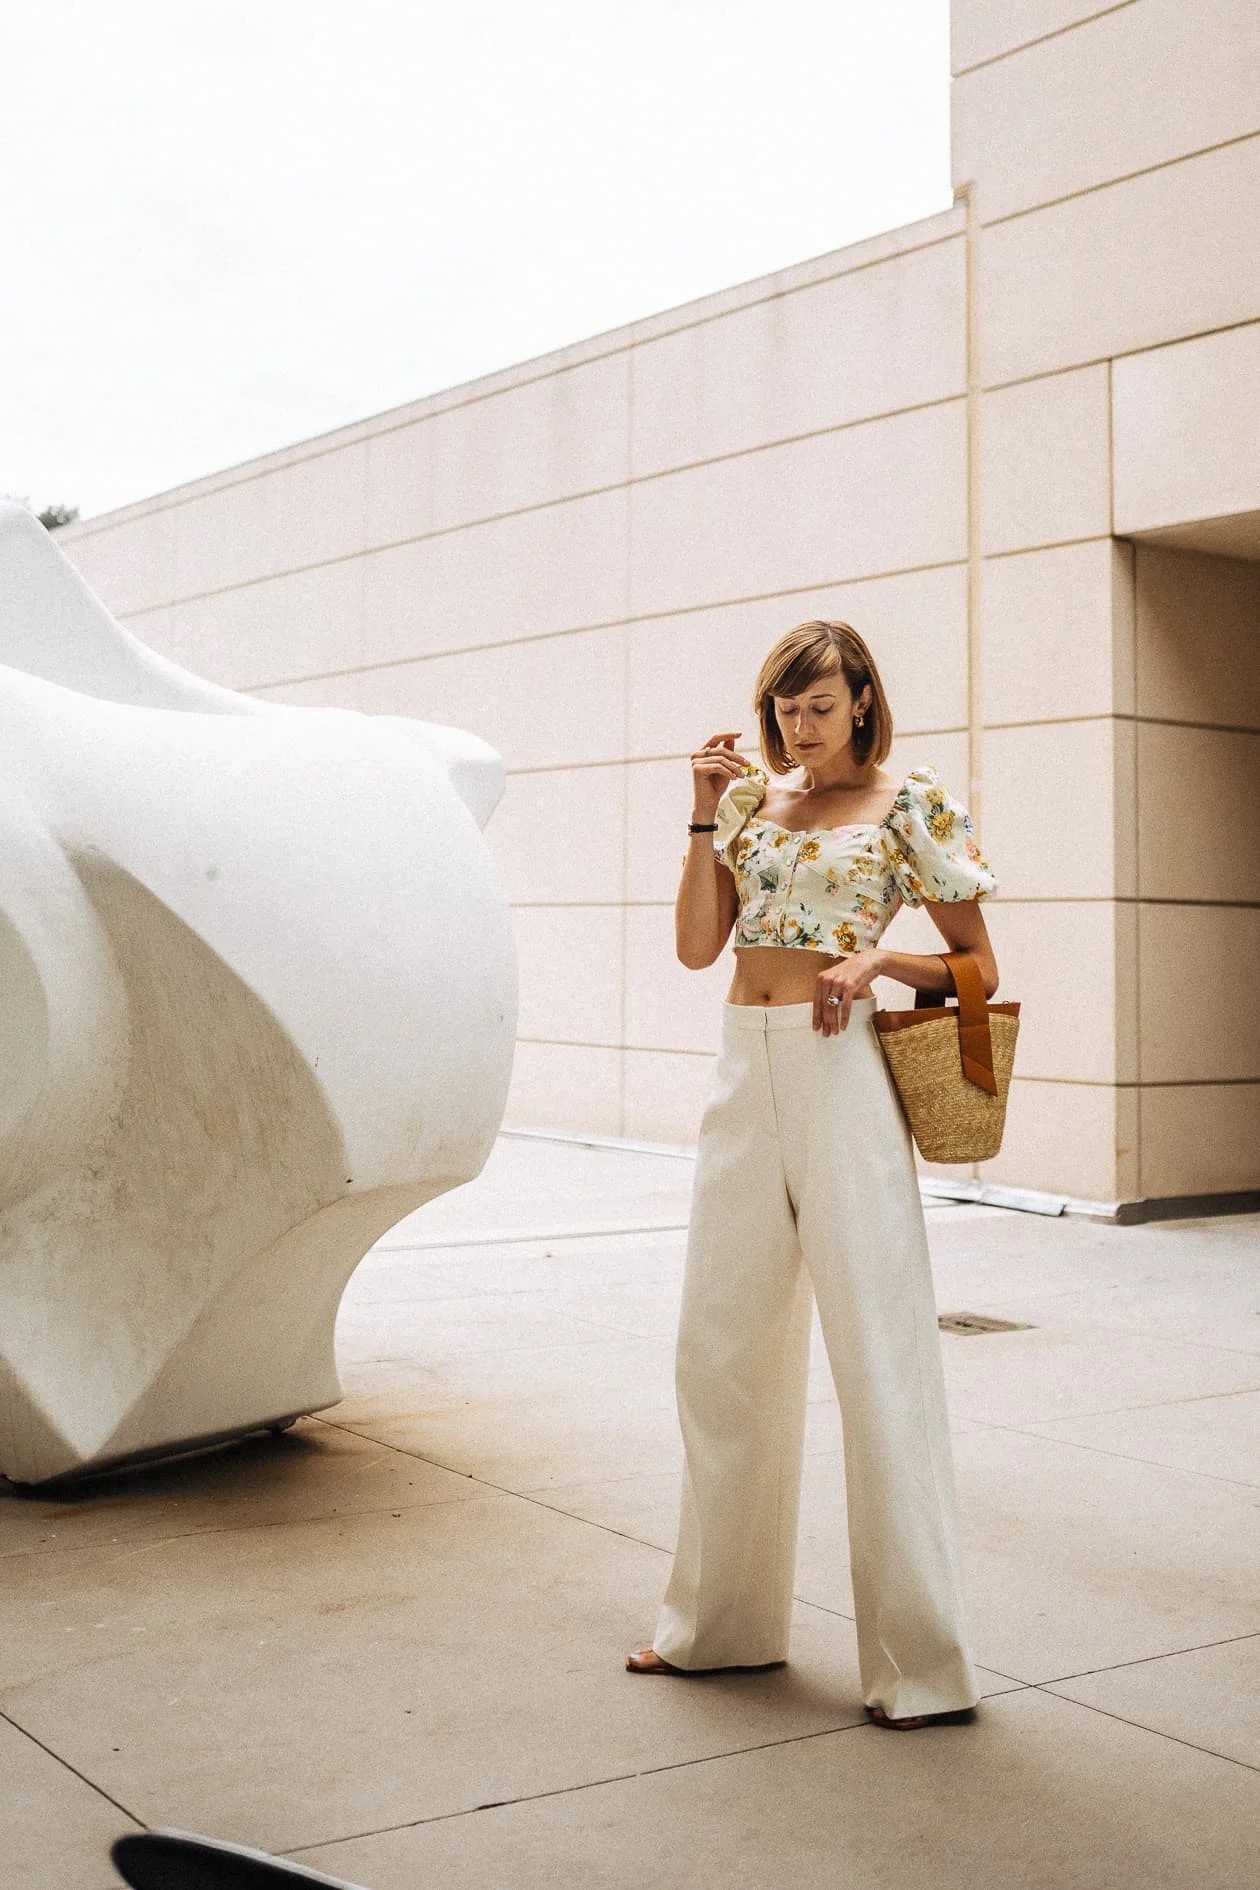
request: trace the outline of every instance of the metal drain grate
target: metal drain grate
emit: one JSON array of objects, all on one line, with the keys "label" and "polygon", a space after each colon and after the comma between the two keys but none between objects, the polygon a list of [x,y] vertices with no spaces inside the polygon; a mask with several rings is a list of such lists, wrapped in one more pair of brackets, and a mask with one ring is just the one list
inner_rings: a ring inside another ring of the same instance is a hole
[{"label": "metal drain grate", "polygon": [[1034,1329],[1030,1324],[964,1312],[939,1316],[938,1325],[942,1331],[966,1335]]}]

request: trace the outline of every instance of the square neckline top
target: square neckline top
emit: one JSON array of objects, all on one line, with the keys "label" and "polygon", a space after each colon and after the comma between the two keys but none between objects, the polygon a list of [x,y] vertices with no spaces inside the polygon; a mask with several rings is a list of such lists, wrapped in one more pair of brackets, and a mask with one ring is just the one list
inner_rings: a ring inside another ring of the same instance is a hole
[{"label": "square neckline top", "polygon": [[765,771],[751,765],[724,793],[716,814],[715,856],[735,876],[738,904],[733,939],[734,947],[791,946],[843,956],[875,944],[902,904],[984,898],[997,884],[975,841],[973,825],[965,807],[941,787],[934,768],[910,769],[887,812],[879,821],[844,823],[832,828],[791,828],[756,813],[770,784]]}]

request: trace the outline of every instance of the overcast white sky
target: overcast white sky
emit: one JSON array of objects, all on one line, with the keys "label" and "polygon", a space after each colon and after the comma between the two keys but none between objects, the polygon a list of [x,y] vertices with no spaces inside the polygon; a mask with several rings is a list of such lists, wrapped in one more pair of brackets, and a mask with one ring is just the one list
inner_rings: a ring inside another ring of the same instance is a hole
[{"label": "overcast white sky", "polygon": [[6,8],[0,31],[0,175],[6,290],[0,310],[0,493],[77,504],[85,516],[944,208],[949,202],[947,0],[469,0],[64,0],[54,7]]}]

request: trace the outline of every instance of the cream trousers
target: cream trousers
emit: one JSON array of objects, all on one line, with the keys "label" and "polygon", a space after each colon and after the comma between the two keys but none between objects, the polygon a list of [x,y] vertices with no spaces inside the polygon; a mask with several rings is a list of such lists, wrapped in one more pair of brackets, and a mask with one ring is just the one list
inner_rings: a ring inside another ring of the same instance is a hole
[{"label": "cream trousers", "polygon": [[722,1049],[700,1136],[677,1350],[677,1397],[686,1458],[678,1548],[653,1644],[662,1658],[687,1669],[769,1663],[787,1657],[804,1437],[812,1286],[842,1414],[849,1536],[861,1680],[865,1701],[895,1717],[965,1708],[978,1698],[967,1650],[956,1536],[955,1500],[936,1314],[923,1216],[908,1133],[872,1027],[874,999],[855,1000],[848,1030],[827,1038],[812,1029],[812,1006],[725,1007]]}]

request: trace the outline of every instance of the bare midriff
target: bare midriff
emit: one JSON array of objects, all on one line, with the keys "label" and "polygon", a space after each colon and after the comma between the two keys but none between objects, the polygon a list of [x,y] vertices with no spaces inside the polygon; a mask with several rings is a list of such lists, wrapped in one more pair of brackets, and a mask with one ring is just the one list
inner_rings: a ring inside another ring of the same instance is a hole
[{"label": "bare midriff", "polygon": [[[821,972],[842,962],[842,958],[800,947],[738,947],[734,952],[735,974],[727,994],[727,1002],[736,1005],[768,1007],[813,1002],[816,980]],[[864,997],[874,995],[868,984],[857,995]]]}]

